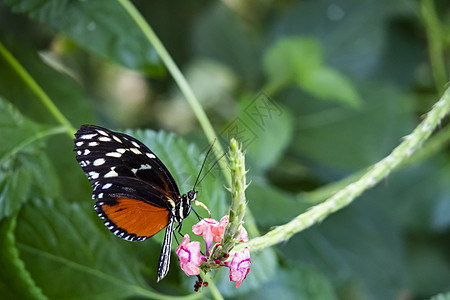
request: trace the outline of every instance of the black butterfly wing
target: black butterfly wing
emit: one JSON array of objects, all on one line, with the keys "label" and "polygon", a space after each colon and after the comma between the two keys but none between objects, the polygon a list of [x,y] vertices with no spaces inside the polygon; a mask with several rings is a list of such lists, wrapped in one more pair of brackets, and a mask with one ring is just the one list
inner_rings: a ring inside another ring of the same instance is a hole
[{"label": "black butterfly wing", "polygon": [[143,240],[153,235],[169,224],[172,209],[179,200],[179,190],[173,178],[168,170],[152,151],[139,141],[125,134],[114,132],[102,127],[91,125],[83,125],[75,135],[74,143],[77,154],[76,158],[88,177],[93,187],[93,199],[97,200],[95,207],[97,212],[110,231],[122,238],[129,240]]}]

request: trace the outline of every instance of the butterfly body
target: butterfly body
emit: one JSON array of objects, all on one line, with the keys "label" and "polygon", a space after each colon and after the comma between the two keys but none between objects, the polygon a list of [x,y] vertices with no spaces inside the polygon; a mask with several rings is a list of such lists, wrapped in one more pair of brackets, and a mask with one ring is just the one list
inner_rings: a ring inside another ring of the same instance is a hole
[{"label": "butterfly body", "polygon": [[196,199],[197,192],[193,189],[186,194],[180,195],[178,187],[170,172],[151,150],[138,140],[128,135],[111,131],[102,127],[91,125],[82,125],[75,135],[74,149],[77,153],[76,158],[86,174],[93,187],[93,193],[92,198],[97,201],[94,207],[99,217],[103,219],[106,227],[117,236],[129,241],[142,241],[152,236],[166,227],[166,231],[158,267],[158,281],[165,277],[169,269],[171,242],[175,223],[181,224],[184,219],[188,216],[191,209],[190,203]]}]

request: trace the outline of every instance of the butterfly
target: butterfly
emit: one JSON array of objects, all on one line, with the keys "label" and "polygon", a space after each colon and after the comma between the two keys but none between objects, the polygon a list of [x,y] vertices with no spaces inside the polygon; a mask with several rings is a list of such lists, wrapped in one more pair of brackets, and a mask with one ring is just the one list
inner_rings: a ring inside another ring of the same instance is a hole
[{"label": "butterfly", "polygon": [[75,134],[74,145],[77,160],[86,174],[93,187],[93,193],[92,197],[96,202],[94,207],[99,217],[104,220],[104,225],[112,232],[119,237],[129,241],[142,241],[154,235],[166,227],[165,235],[159,260],[157,282],[167,275],[169,268],[172,236],[176,222],[180,226],[191,210],[191,202],[196,200],[197,192],[195,186],[185,194],[181,195],[174,179],[166,167],[156,155],[140,141],[126,134],[111,131],[102,127],[91,125],[82,125]]}]

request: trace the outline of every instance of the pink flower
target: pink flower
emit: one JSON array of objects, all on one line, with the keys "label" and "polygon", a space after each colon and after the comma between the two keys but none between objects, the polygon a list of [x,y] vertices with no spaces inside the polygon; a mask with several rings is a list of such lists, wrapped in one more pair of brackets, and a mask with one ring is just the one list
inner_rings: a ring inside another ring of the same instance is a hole
[{"label": "pink flower", "polygon": [[179,256],[180,264],[182,269],[186,275],[198,275],[200,272],[199,266],[201,265],[202,261],[200,251],[200,242],[196,241],[190,242],[190,238],[188,234],[186,234],[183,239],[182,243],[178,247],[175,252]]},{"label": "pink flower", "polygon": [[231,263],[225,264],[230,267],[230,280],[234,282],[236,282],[236,288],[238,288],[246,277],[250,269],[250,263],[251,265],[250,257],[250,253],[248,247],[245,247],[243,251],[244,252],[236,252],[233,258],[232,259]]},{"label": "pink flower", "polygon": [[229,221],[228,219],[228,215],[223,216],[220,221],[216,226],[212,227],[213,239],[215,242],[219,242],[222,240],[224,233],[226,227]]},{"label": "pink flower", "polygon": [[192,230],[194,234],[198,235],[202,235],[203,239],[205,240],[206,248],[206,256],[209,256],[209,251],[211,247],[214,236],[213,232],[213,228],[217,226],[219,223],[217,220],[209,218],[204,218],[199,222],[195,225],[193,225]]},{"label": "pink flower", "polygon": [[244,242],[248,242],[248,234],[245,228],[241,225],[239,227],[239,235],[237,239],[238,239],[238,241]]}]

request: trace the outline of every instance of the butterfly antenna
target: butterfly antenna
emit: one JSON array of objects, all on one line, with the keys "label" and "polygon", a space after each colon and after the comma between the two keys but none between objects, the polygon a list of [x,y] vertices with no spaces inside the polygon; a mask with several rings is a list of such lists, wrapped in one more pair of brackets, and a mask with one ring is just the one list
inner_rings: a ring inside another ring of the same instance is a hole
[{"label": "butterfly antenna", "polygon": [[226,152],[224,152],[214,163],[211,167],[203,176],[199,181],[198,184],[200,184],[203,180],[212,170],[221,159],[225,156]]},{"label": "butterfly antenna", "polygon": [[208,150],[205,157],[200,170],[196,180],[194,184],[193,190],[195,190],[195,186],[196,187],[202,171],[205,165],[207,158],[213,147],[215,142],[216,142],[216,140],[215,138]]}]

